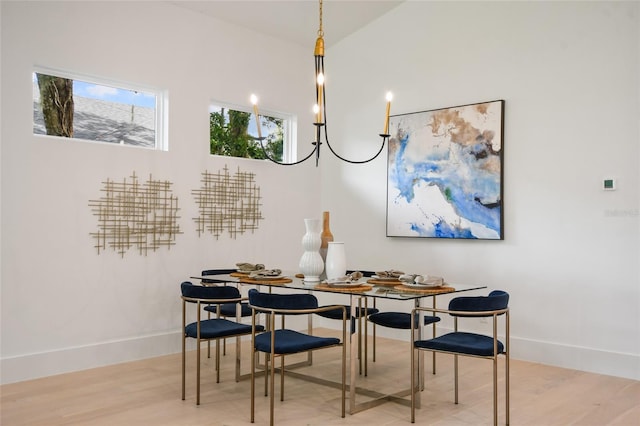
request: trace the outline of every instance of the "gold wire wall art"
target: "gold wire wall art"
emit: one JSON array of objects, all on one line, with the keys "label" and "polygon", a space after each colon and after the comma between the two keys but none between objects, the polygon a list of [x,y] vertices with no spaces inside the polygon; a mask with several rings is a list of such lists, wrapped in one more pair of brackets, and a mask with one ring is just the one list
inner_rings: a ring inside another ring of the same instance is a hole
[{"label": "gold wire wall art", "polygon": [[260,188],[255,182],[255,174],[250,172],[241,172],[239,167],[235,174],[231,175],[226,164],[222,172],[212,173],[205,171],[202,175],[200,188],[192,191],[198,208],[198,217],[193,218],[196,224],[198,237],[205,233],[211,233],[217,240],[225,231],[234,239],[240,234],[258,229],[260,219],[262,221]]},{"label": "gold wire wall art", "polygon": [[168,249],[175,244],[176,235],[182,233],[177,222],[179,209],[177,196],[173,195],[171,187],[172,183],[165,180],[154,180],[150,174],[146,182],[141,183],[134,171],[129,180],[125,178],[120,182],[108,179],[102,183],[102,190],[103,196],[97,200],[90,200],[89,205],[92,209],[93,214],[98,220],[98,231],[90,234],[95,240],[95,247],[99,254],[109,248],[114,250],[123,257],[126,252],[132,248],[136,249],[140,255],[147,255],[150,250],[155,251],[165,245]]}]

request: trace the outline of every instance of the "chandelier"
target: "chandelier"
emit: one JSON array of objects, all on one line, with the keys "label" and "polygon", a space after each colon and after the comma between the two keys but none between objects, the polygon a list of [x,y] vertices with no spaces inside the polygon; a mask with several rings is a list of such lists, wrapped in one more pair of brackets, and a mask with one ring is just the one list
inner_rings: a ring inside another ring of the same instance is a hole
[{"label": "chandelier", "polygon": [[282,162],[275,159],[266,152],[263,142],[265,139],[262,134],[257,104],[259,99],[253,93],[251,97],[257,128],[258,138],[253,138],[259,141],[262,150],[266,158],[275,163],[281,165],[294,165],[302,163],[315,155],[316,167],[318,166],[320,155],[320,147],[324,142],[331,152],[339,159],[352,164],[360,164],[367,163],[377,158],[382,151],[386,142],[389,138],[389,117],[392,95],[389,91],[386,96],[386,109],[383,132],[379,135],[382,139],[381,147],[373,157],[363,160],[350,160],[338,154],[331,145],[328,138],[327,127],[327,123],[324,69],[324,60],[323,1],[319,0],[319,27],[314,51],[315,63],[315,80],[316,102],[313,108],[315,119],[315,141],[311,143],[313,147],[312,151],[306,156],[300,160],[293,162]]}]

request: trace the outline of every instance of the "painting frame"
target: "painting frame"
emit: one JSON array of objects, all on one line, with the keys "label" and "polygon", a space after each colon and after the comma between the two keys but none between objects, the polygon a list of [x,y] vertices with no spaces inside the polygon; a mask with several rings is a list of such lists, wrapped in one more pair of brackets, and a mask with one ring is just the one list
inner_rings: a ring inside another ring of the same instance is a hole
[{"label": "painting frame", "polygon": [[504,123],[505,101],[502,99],[390,116],[387,168],[387,208],[386,237],[407,237],[451,239],[504,240]]}]

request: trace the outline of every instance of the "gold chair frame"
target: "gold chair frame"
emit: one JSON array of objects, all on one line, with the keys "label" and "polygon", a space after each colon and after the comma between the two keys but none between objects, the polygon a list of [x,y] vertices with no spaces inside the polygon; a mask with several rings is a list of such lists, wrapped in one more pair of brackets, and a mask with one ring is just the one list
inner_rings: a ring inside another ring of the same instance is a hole
[{"label": "gold chair frame", "polygon": [[[498,421],[498,356],[503,355],[505,359],[505,424],[509,425],[510,404],[509,397],[510,392],[509,381],[509,338],[510,334],[509,315],[509,308],[487,311],[463,311],[423,307],[419,307],[412,310],[412,315],[423,312],[450,314],[454,315],[454,332],[458,332],[458,318],[481,317],[490,317],[492,321],[493,354],[489,356],[484,356],[423,348],[417,348],[413,345],[416,340],[416,329],[412,328],[411,333],[411,423],[415,423],[415,409],[420,406],[420,398],[416,383],[417,379],[416,364],[420,364],[420,358],[416,359],[416,351],[427,351],[449,354],[454,355],[454,395],[455,405],[459,400],[459,394],[458,377],[459,373],[458,364],[458,356],[465,356],[492,360],[493,370],[493,412],[494,426]],[[503,352],[498,353],[498,317],[504,317],[504,333]]]},{"label": "gold chair frame", "polygon": [[[339,344],[297,352],[300,353],[340,346],[342,347],[341,363],[342,367],[341,376],[341,417],[345,418],[346,406],[346,354],[347,322],[348,314],[346,308],[342,305],[333,305],[307,309],[284,309],[268,308],[249,305],[252,309],[252,338],[251,343],[253,353],[251,359],[251,423],[255,423],[255,395],[256,357],[258,352],[255,348],[257,313],[266,313],[266,332],[275,331],[275,320],[277,315],[281,315],[281,328],[285,328],[285,315],[315,314],[319,312],[342,309],[343,313],[342,339]],[[274,426],[274,408],[275,378],[275,358],[280,356],[280,401],[284,401],[284,392],[285,358],[286,354],[275,354],[275,333],[271,333],[271,353],[266,354],[264,375],[265,379],[265,396],[270,396],[270,425]]]},{"label": "gold chair frame", "polygon": [[[197,316],[196,320],[197,324],[196,350],[197,354],[196,381],[196,404],[200,406],[201,350],[201,342],[205,341],[209,344],[212,339],[216,341],[215,349],[216,355],[215,359],[216,383],[220,383],[220,346],[219,341],[225,337],[208,339],[200,337],[200,327],[202,320],[202,315],[203,307],[207,305],[214,305],[224,303],[237,303],[236,318],[236,322],[240,322],[240,302],[248,300],[246,297],[217,299],[204,299],[181,296],[182,302],[182,400],[185,400],[186,394],[186,342],[188,337],[185,331],[187,324],[186,320],[187,304],[192,304],[196,306]],[[240,382],[241,352],[240,338],[244,335],[249,335],[252,333],[248,332],[232,336],[225,336],[227,337],[236,337],[235,353],[236,351],[235,368],[235,378],[236,382]],[[216,318],[220,319],[219,310]],[[210,312],[208,312],[207,319],[210,319]]]}]

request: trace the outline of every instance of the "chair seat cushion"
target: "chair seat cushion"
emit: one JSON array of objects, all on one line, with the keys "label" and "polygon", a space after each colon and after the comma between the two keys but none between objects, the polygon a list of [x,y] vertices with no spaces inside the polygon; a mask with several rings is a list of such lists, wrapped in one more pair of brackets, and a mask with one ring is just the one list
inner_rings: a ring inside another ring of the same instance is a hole
[{"label": "chair seat cushion", "polygon": [[[336,345],[340,343],[340,339],[336,338],[314,336],[287,329],[275,330],[275,354],[290,354]],[[257,335],[255,338],[255,349],[258,351],[271,353],[271,331]]]},{"label": "chair seat cushion", "polygon": [[[200,339],[212,339],[245,334],[251,334],[252,330],[252,326],[250,325],[238,323],[224,319],[208,319],[200,322],[201,326],[200,335]],[[185,336],[193,338],[197,338],[197,322],[188,324],[185,328]],[[260,331],[264,330],[264,327],[260,325],[256,325],[256,329]]]},{"label": "chair seat cushion", "polygon": [[[342,309],[334,309],[327,311],[315,313],[318,315],[326,318],[338,320],[342,320]],[[360,309],[360,307],[356,307],[356,318],[364,317],[365,308]],[[373,314],[379,312],[379,310],[375,308],[366,308],[367,315]],[[350,309],[350,305],[345,305],[347,312],[347,316],[349,316]]]},{"label": "chair seat cushion", "polygon": [[[375,313],[369,316],[369,320],[375,324],[386,327],[397,329],[411,329],[410,319],[411,313],[393,312],[383,312],[381,313]],[[424,325],[435,323],[440,321],[440,318],[436,316],[432,316],[424,315]],[[417,328],[419,315],[415,314],[414,327]]]},{"label": "chair seat cushion", "polygon": [[[236,303],[224,303],[226,304],[221,304],[220,309],[221,316],[234,317],[236,316]],[[252,313],[251,309],[248,305],[248,303],[241,303],[241,317],[249,317]],[[207,311],[215,313],[217,312],[217,305],[210,305],[203,308]]]},{"label": "chair seat cushion", "polygon": [[[461,332],[453,332],[428,340],[419,340],[414,342],[414,347],[423,349],[459,353],[480,356],[493,356],[493,337],[473,333]],[[503,353],[504,347],[502,343],[497,341],[498,353]]]}]

